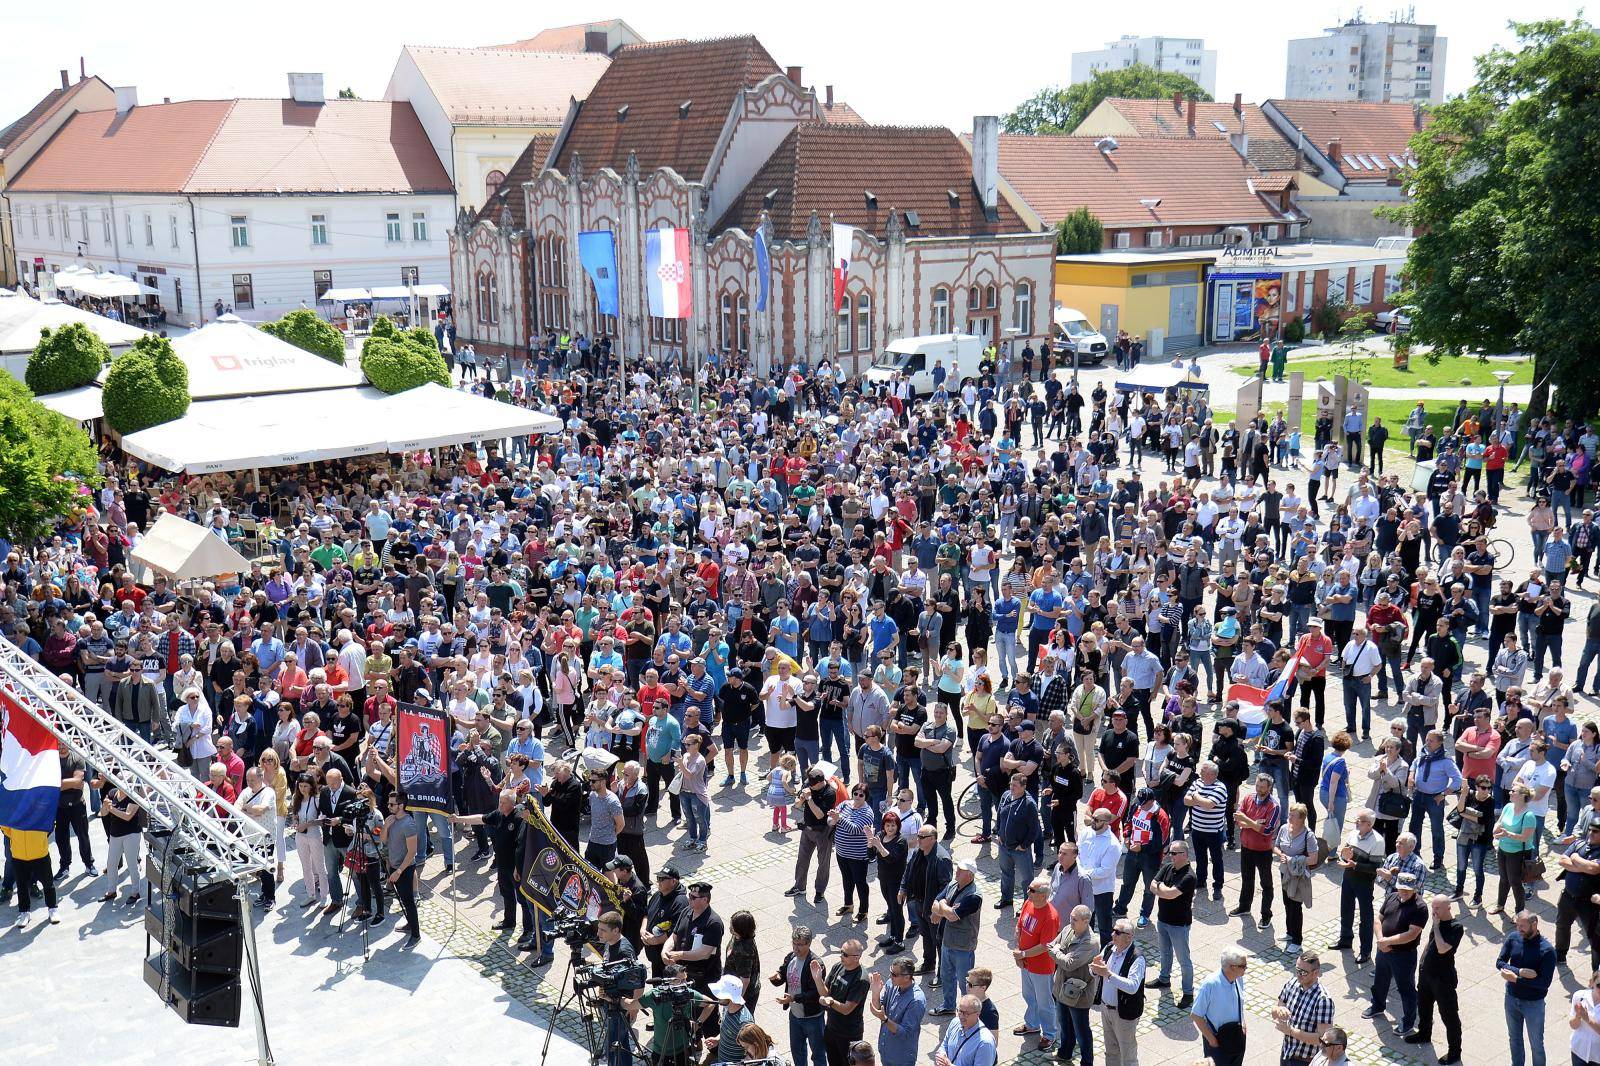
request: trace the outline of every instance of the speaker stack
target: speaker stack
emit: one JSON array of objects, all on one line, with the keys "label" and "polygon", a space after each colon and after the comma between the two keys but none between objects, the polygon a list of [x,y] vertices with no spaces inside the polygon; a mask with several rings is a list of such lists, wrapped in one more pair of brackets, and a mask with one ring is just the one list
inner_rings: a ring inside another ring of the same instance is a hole
[{"label": "speaker stack", "polygon": [[152,954],[148,949],[144,969],[145,981],[186,1023],[237,1027],[240,1021],[241,995],[240,967],[243,960],[243,929],[236,884],[230,880],[216,880],[184,849],[173,844],[165,834],[147,834],[146,847],[147,904],[144,919],[148,945],[152,941],[157,950]]}]

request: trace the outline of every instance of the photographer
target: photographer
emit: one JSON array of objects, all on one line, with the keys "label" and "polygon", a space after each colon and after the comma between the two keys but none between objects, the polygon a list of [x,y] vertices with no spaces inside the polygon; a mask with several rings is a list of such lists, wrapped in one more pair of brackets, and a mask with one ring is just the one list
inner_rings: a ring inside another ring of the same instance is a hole
[{"label": "photographer", "polygon": [[716,1001],[701,995],[688,986],[685,968],[677,963],[666,966],[661,984],[644,991],[636,1000],[638,1006],[650,1009],[652,1014],[652,1033],[650,1055],[651,1066],[689,1066],[694,1060],[691,1037],[692,1017],[698,1013],[697,1007],[710,1007],[710,1014],[715,1014]]},{"label": "photographer", "polygon": [[357,791],[358,801],[352,813],[353,841],[350,850],[353,854],[347,860],[357,892],[357,909],[350,915],[355,921],[369,920],[374,927],[381,924],[387,916],[387,903],[384,890],[385,879],[383,856],[376,834],[380,819],[376,797],[370,785],[362,784]]}]

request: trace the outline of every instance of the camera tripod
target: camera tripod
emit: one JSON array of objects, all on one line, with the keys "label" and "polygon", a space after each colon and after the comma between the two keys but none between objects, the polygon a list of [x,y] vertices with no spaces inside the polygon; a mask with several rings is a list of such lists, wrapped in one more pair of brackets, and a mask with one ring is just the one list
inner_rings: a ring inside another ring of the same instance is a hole
[{"label": "camera tripod", "polygon": [[[378,890],[372,901],[375,916],[387,909],[382,897],[383,872],[387,866],[383,843],[378,839],[372,818],[369,814],[356,820],[350,851],[360,855],[362,867],[360,873],[348,867],[340,871],[340,877],[348,874],[350,883],[350,894],[356,897],[358,911],[361,895],[360,886],[364,883],[366,864],[376,864],[380,873]],[[361,931],[363,967],[370,959],[370,932],[372,925],[371,919],[362,919],[358,922]],[[341,921],[349,921],[349,912],[341,912]],[[366,847],[369,843],[373,854],[368,855]]]},{"label": "camera tripod", "polygon": [[[585,1044],[590,1053],[590,1063],[598,1063],[616,1048],[602,1047],[603,1035],[597,1034],[597,1005],[593,996],[586,993],[573,979],[574,971],[582,966],[584,943],[568,941],[569,957],[558,990],[557,1001],[551,1012],[539,1059],[541,1066],[546,1062],[558,1018],[565,1009],[571,1008],[577,1013],[584,1026]],[[611,1028],[609,1024],[611,1012],[620,1011],[622,1006],[608,1002],[600,1002],[606,1012],[606,1024],[600,1025],[600,1034],[608,1034]]]}]

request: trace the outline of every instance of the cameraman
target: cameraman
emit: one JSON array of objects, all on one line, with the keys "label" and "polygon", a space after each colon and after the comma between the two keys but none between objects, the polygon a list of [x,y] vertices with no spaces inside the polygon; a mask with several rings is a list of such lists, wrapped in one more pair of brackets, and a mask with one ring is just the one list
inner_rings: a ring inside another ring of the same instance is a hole
[{"label": "cameraman", "polygon": [[682,964],[667,964],[662,981],[655,987],[645,991],[635,1000],[639,1006],[649,1008],[652,1013],[651,1066],[688,1066],[697,1059],[691,1032],[696,1028],[695,1019],[707,1008],[715,1014],[716,1001],[701,995],[688,986],[686,971]]},{"label": "cameraman", "polygon": [[[632,1066],[631,1042],[632,1038],[630,1019],[637,1010],[637,995],[621,1002],[602,991],[596,991],[597,998],[609,1005],[605,1013],[605,1045],[607,1049],[606,1066]],[[623,934],[623,918],[616,911],[607,911],[599,917],[597,927],[597,951],[602,963],[631,962],[636,958],[635,949]]]}]

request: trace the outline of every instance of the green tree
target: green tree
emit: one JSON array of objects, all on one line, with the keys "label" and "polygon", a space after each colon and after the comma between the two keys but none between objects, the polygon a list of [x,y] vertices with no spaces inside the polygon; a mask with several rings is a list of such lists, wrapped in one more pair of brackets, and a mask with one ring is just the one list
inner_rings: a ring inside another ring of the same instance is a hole
[{"label": "green tree", "polygon": [[361,367],[369,382],[380,390],[390,394],[406,391],[431,381],[450,387],[449,369],[438,349],[434,337],[425,329],[399,330],[387,316],[380,316],[374,323],[371,334],[362,345]]},{"label": "green tree", "polygon": [[1410,288],[1398,301],[1414,305],[1411,341],[1434,346],[1430,355],[1523,351],[1533,355],[1535,388],[1528,413],[1532,419],[1543,414],[1550,384],[1560,386],[1562,405],[1574,414],[1587,414],[1600,405],[1600,299],[1595,299],[1595,277],[1600,268],[1600,130],[1600,34],[1582,19],[1512,24],[1519,41],[1514,49],[1496,48],[1478,59],[1475,84],[1464,94],[1435,108],[1431,124],[1411,139],[1417,166],[1406,175],[1412,199],[1386,214],[1416,229],[1405,269]]},{"label": "green tree", "polygon": [[352,87],[346,87],[340,89],[337,94],[339,99],[359,99]]},{"label": "green tree", "polygon": [[129,434],[182,417],[191,403],[187,369],[165,337],[148,335],[139,339],[131,349],[113,362],[103,387],[103,405],[107,422],[120,433]]},{"label": "green tree", "polygon": [[29,358],[25,373],[26,383],[36,396],[69,390],[92,383],[104,365],[110,361],[111,353],[107,345],[84,323],[73,321],[57,330],[43,329],[38,343]]},{"label": "green tree", "polygon": [[1195,82],[1181,73],[1159,71],[1145,64],[1136,64],[1128,67],[1094,73],[1090,80],[1069,86],[1044,88],[1002,118],[1002,128],[1009,133],[1034,134],[1061,134],[1073,132],[1100,102],[1109,97],[1148,99],[1170,98],[1175,92],[1192,99],[1208,101],[1213,98]]},{"label": "green tree", "polygon": [[308,309],[298,309],[290,312],[277,322],[265,323],[259,327],[262,331],[295,346],[341,366],[345,365],[345,353],[344,336],[339,330]]},{"label": "green tree", "polygon": [[72,519],[83,505],[82,487],[98,484],[96,451],[84,428],[38,403],[25,387],[7,375],[0,374],[0,535],[17,543],[48,534],[60,522]]},{"label": "green tree", "polygon": [[1059,223],[1056,228],[1056,251],[1059,255],[1096,253],[1104,248],[1104,235],[1102,222],[1086,207],[1079,207]]}]

